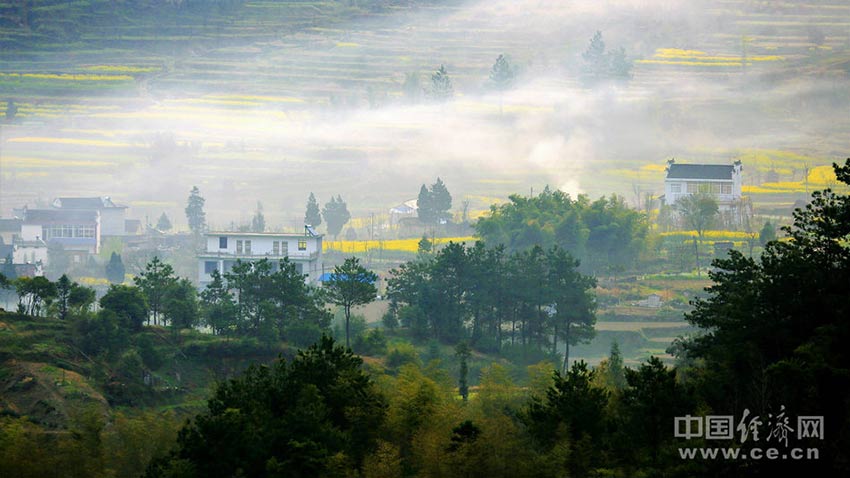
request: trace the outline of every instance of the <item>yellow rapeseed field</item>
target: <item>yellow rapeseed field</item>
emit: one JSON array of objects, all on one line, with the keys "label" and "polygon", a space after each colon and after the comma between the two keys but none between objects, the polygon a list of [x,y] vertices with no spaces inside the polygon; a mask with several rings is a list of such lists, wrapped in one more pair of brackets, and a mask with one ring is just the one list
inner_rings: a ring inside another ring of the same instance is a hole
[{"label": "yellow rapeseed field", "polygon": [[[703,233],[704,238],[713,239],[747,239],[751,237],[750,233],[742,231],[710,230]],[[659,235],[662,237],[698,237],[697,231],[693,230],[689,231],[680,231],[664,232]]]},{"label": "yellow rapeseed field", "polygon": [[83,70],[90,71],[112,72],[117,73],[143,73],[161,71],[161,67],[145,67],[121,65],[94,65],[83,68]]},{"label": "yellow rapeseed field", "polygon": [[[381,249],[389,251],[396,251],[417,253],[420,239],[397,239],[399,240],[374,241],[324,241],[322,250],[326,251],[330,250],[345,253],[362,253],[371,250],[377,250]],[[464,237],[438,238],[434,240],[436,246],[447,244],[450,242],[460,243],[467,242],[474,242],[477,238],[470,236]]]},{"label": "yellow rapeseed field", "polygon": [[10,143],[31,143],[54,144],[74,145],[85,146],[110,147],[124,147],[141,146],[123,142],[88,139],[67,138],[47,137],[18,137],[7,140]]},{"label": "yellow rapeseed field", "polygon": [[133,77],[128,75],[113,75],[91,74],[73,74],[29,73],[0,73],[0,78],[20,78],[41,79],[71,81],[124,81],[133,80]]},{"label": "yellow rapeseed field", "polygon": [[[637,63],[650,64],[697,66],[742,66],[744,58],[740,56],[730,55],[710,55],[705,52],[697,50],[687,50],[671,48],[659,48],[655,53],[651,59],[638,60]],[[752,55],[746,57],[747,63],[758,62],[770,62],[781,61],[786,58],[778,55]]]}]

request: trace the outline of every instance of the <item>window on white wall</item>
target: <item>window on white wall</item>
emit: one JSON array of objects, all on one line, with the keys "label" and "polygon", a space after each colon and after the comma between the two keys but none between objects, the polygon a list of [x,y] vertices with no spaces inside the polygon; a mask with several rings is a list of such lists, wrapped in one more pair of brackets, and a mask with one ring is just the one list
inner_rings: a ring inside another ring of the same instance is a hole
[{"label": "window on white wall", "polygon": [[241,240],[237,240],[236,243],[236,253],[238,254],[242,254],[243,252],[243,241]]},{"label": "window on white wall", "polygon": [[675,183],[670,186],[671,193],[681,193],[681,184]]}]

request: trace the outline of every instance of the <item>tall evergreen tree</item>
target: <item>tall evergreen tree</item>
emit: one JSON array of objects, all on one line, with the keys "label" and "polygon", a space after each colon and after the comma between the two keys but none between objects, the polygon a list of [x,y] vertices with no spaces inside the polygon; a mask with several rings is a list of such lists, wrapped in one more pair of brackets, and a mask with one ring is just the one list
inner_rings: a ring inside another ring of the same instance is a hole
[{"label": "tall evergreen tree", "polygon": [[257,204],[257,208],[253,217],[252,218],[251,231],[260,233],[265,231],[266,226],[265,219],[263,212],[263,208],[262,204],[258,200]]},{"label": "tall evergreen tree", "polygon": [[154,325],[159,325],[159,320],[162,314],[167,291],[177,282],[172,266],[162,262],[156,255],[146,266],[145,270],[133,279],[135,284],[142,292],[146,300],[150,317],[153,321]]},{"label": "tall evergreen tree", "polygon": [[115,252],[112,252],[110,259],[105,268],[106,276],[109,281],[114,284],[119,284],[124,282],[125,276],[125,268],[121,256]]},{"label": "tall evergreen tree", "polygon": [[504,54],[500,54],[497,58],[491,69],[489,77],[490,81],[493,86],[499,93],[499,106],[501,115],[503,108],[503,96],[504,92],[512,87],[514,83],[516,74],[514,67],[510,63],[509,59]]},{"label": "tall evergreen tree", "polygon": [[319,205],[316,198],[311,191],[308,200],[306,207],[305,218],[305,224],[313,226],[315,228],[322,224],[322,220]]},{"label": "tall evergreen tree", "polygon": [[162,231],[166,232],[172,230],[172,223],[164,211],[159,218],[156,225],[156,229]]},{"label": "tall evergreen tree", "polygon": [[585,73],[589,76],[596,79],[604,76],[607,72],[608,68],[604,42],[601,31],[597,31],[591,39],[587,49],[582,55],[585,65]]},{"label": "tall evergreen tree", "polygon": [[332,235],[336,238],[343,228],[346,223],[350,220],[351,216],[343,199],[339,194],[336,198],[332,197],[330,201],[325,206],[322,212],[322,216],[323,216],[327,225],[328,233]]},{"label": "tall evergreen tree", "polygon": [[770,242],[776,239],[776,232],[775,228],[771,222],[767,221],[762,228],[759,234],[759,241],[762,246],[766,246]]},{"label": "tall evergreen tree", "polygon": [[193,186],[189,196],[185,210],[190,230],[195,234],[198,235],[204,232],[206,225],[204,207],[205,199],[201,196],[197,186]]},{"label": "tall evergreen tree", "polygon": [[450,99],[454,96],[454,92],[452,82],[444,65],[441,65],[439,69],[431,76],[431,87],[430,94],[433,99],[437,101],[446,101]]},{"label": "tall evergreen tree", "polygon": [[74,285],[67,275],[63,274],[56,282],[57,295],[56,296],[56,303],[58,310],[60,319],[65,320],[68,314],[70,296]]},{"label": "tall evergreen tree", "polygon": [[417,215],[420,221],[426,224],[431,224],[435,222],[435,215],[432,197],[430,192],[425,184],[422,184],[417,200]]},{"label": "tall evergreen tree", "polygon": [[449,211],[452,205],[452,198],[443,181],[438,177],[435,183],[431,186],[430,190],[433,210],[437,221],[448,220],[451,218]]}]

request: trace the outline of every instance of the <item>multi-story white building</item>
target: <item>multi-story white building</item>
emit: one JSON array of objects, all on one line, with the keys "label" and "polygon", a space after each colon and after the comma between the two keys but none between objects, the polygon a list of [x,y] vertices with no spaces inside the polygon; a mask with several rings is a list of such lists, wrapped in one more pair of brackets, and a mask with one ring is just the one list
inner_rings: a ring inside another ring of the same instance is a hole
[{"label": "multi-story white building", "polygon": [[322,235],[274,233],[224,232],[210,232],[206,235],[206,250],[198,254],[199,266],[199,286],[204,287],[213,280],[211,275],[216,269],[222,274],[230,271],[237,261],[257,261],[265,258],[272,262],[273,267],[277,267],[278,261],[286,257],[295,264],[299,273],[307,275],[306,282],[316,283],[322,273]]},{"label": "multi-story white building", "polygon": [[56,198],[51,204],[53,208],[57,209],[73,211],[95,211],[99,213],[101,226],[101,236],[105,238],[117,236],[123,236],[127,235],[126,231],[125,218],[127,206],[116,204],[107,196],[102,197],[64,197]]},{"label": "multi-story white building", "polygon": [[49,245],[56,244],[61,245],[64,251],[71,256],[72,262],[77,263],[83,262],[87,256],[99,253],[100,235],[100,215],[98,211],[84,210],[24,209],[19,240],[30,245],[29,247],[35,247],[40,241]]},{"label": "multi-story white building", "polygon": [[680,198],[697,193],[708,193],[715,197],[721,209],[732,207],[742,196],[742,165],[739,160],[730,165],[702,164],[677,164],[671,158],[666,169],[664,204],[674,205]]}]

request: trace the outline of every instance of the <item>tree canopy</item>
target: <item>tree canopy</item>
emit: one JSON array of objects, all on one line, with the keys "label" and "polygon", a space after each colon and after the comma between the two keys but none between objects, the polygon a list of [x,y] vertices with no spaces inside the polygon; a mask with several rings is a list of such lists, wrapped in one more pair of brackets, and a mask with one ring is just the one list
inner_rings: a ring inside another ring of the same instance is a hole
[{"label": "tree canopy", "polygon": [[305,224],[313,226],[315,228],[322,224],[322,220],[319,205],[314,194],[311,192],[309,196],[308,201],[306,206],[305,219]]},{"label": "tree canopy", "polygon": [[449,211],[452,205],[452,197],[442,180],[438,177],[435,182],[429,189],[424,183],[421,187],[417,200],[417,213],[420,220],[426,224],[437,224],[443,221],[448,221],[451,217]]},{"label": "tree canopy", "polygon": [[585,194],[574,199],[564,192],[546,187],[540,194],[531,197],[512,195],[507,203],[491,206],[489,216],[481,218],[476,225],[477,234],[489,245],[501,244],[511,251],[526,250],[538,245],[545,249],[557,244],[581,261],[583,271],[602,271],[633,267],[646,245],[648,226],[645,215],[628,207],[620,196],[602,197],[592,202]]},{"label": "tree canopy", "polygon": [[[825,447],[817,464],[833,474],[840,470],[847,474],[846,450],[850,449],[850,412],[845,399],[850,395],[850,356],[845,352],[850,336],[850,248],[847,241],[850,236],[850,197],[827,189],[813,193],[811,204],[795,211],[793,224],[783,229],[791,240],[768,242],[760,259],[747,258],[733,249],[727,258],[714,260],[715,270],[708,272],[714,283],[708,290],[708,296],[694,301],[694,311],[686,315],[686,319],[706,332],[680,342],[675,349],[686,363],[695,363],[698,387],[710,406],[740,415],[745,408],[761,413],[776,412],[782,404],[797,415],[823,415],[826,423],[832,424],[832,440],[817,443]],[[843,166],[834,165],[836,176],[843,183],[850,184],[850,162],[849,158]]]},{"label": "tree canopy", "polygon": [[322,212],[322,216],[327,224],[327,232],[335,237],[338,236],[345,224],[347,224],[351,217],[346,204],[339,194],[336,198],[332,197],[329,202],[325,204]]},{"label": "tree canopy", "polygon": [[431,75],[431,80],[430,97],[436,101],[446,101],[450,99],[454,96],[454,90],[452,82],[445,65],[441,65],[437,71]]},{"label": "tree canopy", "polygon": [[354,306],[368,304],[375,300],[377,292],[375,285],[378,276],[361,265],[356,257],[346,258],[343,264],[335,267],[330,279],[324,285],[328,298],[332,303],[342,306],[344,310],[346,323],[345,327],[346,337],[346,347],[350,347],[350,328],[351,308]]},{"label": "tree canopy", "polygon": [[189,196],[185,210],[190,230],[196,234],[200,234],[205,231],[206,223],[204,208],[205,199],[201,197],[200,192],[197,186],[193,186]]},{"label": "tree canopy", "polygon": [[324,336],[320,342],[299,353],[291,362],[282,359],[270,366],[252,365],[242,376],[219,385],[207,405],[207,410],[184,427],[179,434],[176,447],[171,456],[151,465],[147,477],[183,476],[188,477],[230,477],[234,476],[279,477],[332,476],[338,470],[361,468],[365,456],[373,450],[386,413],[386,402],[368,376],[360,369],[361,359]]}]

